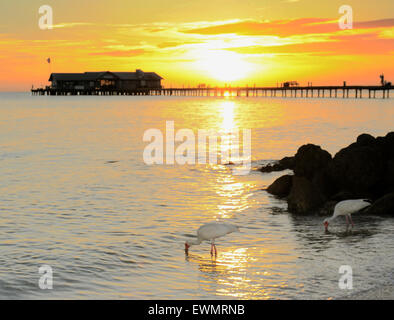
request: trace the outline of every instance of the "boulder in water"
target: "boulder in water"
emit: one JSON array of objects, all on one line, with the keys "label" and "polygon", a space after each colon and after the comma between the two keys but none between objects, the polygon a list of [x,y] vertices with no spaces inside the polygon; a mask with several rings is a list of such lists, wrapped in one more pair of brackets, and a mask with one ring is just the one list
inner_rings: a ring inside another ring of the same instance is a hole
[{"label": "boulder in water", "polygon": [[290,193],[288,197],[288,210],[295,213],[304,214],[318,208],[323,205],[326,199],[319,190],[310,180],[305,177],[294,176],[292,180],[292,187]]},{"label": "boulder in water", "polygon": [[332,158],[330,154],[319,146],[311,144],[307,144],[300,147],[297,152],[295,156],[295,161],[294,172],[296,176],[307,177],[305,178],[311,179],[314,177],[315,173],[321,171],[328,166]]},{"label": "boulder in water", "polygon": [[292,182],[293,176],[291,175],[284,175],[277,179],[267,188],[267,192],[274,195],[281,197],[285,197],[289,195],[292,186]]},{"label": "boulder in water", "polygon": [[366,212],[369,214],[380,215],[387,215],[394,216],[394,192],[392,193],[386,194],[386,195],[380,198],[376,201],[368,208]]}]

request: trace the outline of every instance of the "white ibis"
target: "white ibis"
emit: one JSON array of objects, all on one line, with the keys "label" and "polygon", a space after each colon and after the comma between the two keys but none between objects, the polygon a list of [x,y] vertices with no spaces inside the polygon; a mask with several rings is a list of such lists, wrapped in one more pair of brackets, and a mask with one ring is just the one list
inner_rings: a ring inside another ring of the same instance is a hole
[{"label": "white ibis", "polygon": [[351,217],[351,214],[355,213],[371,205],[370,200],[364,199],[357,199],[355,200],[348,200],[342,201],[336,204],[334,211],[333,216],[324,220],[325,231],[327,232],[328,230],[328,226],[330,222],[339,216],[346,216],[347,228],[349,227],[349,219],[353,228],[354,224]]},{"label": "white ibis", "polygon": [[208,240],[206,241],[211,241],[211,255],[213,255],[213,251],[217,256],[217,250],[214,242],[216,238],[218,238],[230,233],[237,231],[240,231],[238,227],[228,223],[224,222],[211,222],[201,226],[197,231],[197,240],[190,240],[185,242],[185,253],[188,254],[188,251],[191,245],[199,245],[203,241]]}]

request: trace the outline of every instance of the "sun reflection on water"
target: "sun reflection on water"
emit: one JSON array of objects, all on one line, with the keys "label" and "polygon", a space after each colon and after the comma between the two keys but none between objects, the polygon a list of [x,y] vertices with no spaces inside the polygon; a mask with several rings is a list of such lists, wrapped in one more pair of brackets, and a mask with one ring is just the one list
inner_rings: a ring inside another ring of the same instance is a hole
[{"label": "sun reflection on water", "polygon": [[236,181],[233,175],[224,175],[217,178],[217,184],[215,188],[215,191],[221,201],[218,202],[217,209],[217,214],[214,218],[231,218],[235,213],[239,213],[245,210],[250,207],[249,197],[251,196],[250,189],[254,187],[252,184],[244,182]]},{"label": "sun reflection on water", "polygon": [[[237,247],[222,248],[221,246],[219,255],[215,258],[207,255],[192,255],[187,258],[189,262],[197,264],[202,277],[200,281],[200,285],[205,290],[210,291],[214,290],[216,295],[242,299],[250,299],[257,295],[269,298],[269,294],[264,292],[264,288],[261,283],[255,281],[249,276],[247,270],[257,262],[256,255],[247,248],[235,248]],[[265,274],[269,276],[268,272]]]},{"label": "sun reflection on water", "polygon": [[221,128],[222,130],[227,133],[231,132],[231,130],[233,130],[235,126],[235,119],[234,110],[236,106],[234,101],[228,100],[226,100],[221,102],[219,106],[220,114],[223,120],[222,119]]}]

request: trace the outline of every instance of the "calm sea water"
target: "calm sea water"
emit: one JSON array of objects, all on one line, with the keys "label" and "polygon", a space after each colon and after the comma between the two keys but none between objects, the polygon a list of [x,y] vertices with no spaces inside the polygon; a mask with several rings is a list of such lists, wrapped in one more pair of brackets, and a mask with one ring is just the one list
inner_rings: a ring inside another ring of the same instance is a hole
[{"label": "calm sea water", "polygon": [[[148,97],[34,97],[24,93],[0,93],[0,298],[35,299],[71,298],[194,299],[286,299],[337,298],[351,293],[338,288],[339,266],[350,265],[353,269],[353,292],[393,281],[394,241],[394,219],[362,215],[354,218],[356,225],[353,234],[344,234],[344,221],[340,220],[333,224],[331,235],[323,233],[322,217],[299,217],[286,212],[286,202],[272,197],[262,190],[282,173],[263,174],[254,170],[247,176],[234,176],[227,165],[163,165],[147,166],[143,161],[143,133],[150,128],[165,129],[165,120],[174,120],[176,129],[213,129],[224,134],[231,128],[250,128],[252,132],[252,167],[256,168],[269,160],[294,154],[299,146],[309,142],[318,144],[332,153],[349,144],[362,132],[383,135],[394,129],[394,110],[392,100],[221,98]],[[218,219],[242,226],[241,232],[229,235],[217,241],[219,253],[216,259],[211,259],[209,243],[193,248],[187,258],[184,253],[184,241],[191,238],[201,224]],[[39,277],[38,268],[45,263],[53,268],[53,290],[41,290],[38,285]]]}]

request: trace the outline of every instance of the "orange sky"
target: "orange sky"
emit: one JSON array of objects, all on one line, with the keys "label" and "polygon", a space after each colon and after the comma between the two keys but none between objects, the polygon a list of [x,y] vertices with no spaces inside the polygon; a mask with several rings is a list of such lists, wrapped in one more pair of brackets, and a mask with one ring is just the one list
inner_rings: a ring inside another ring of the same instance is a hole
[{"label": "orange sky", "polygon": [[[341,30],[337,24],[341,14],[337,12],[344,1],[279,0],[275,1],[253,0],[246,1],[226,0],[175,1],[143,0],[91,0],[44,1],[53,8],[54,29],[41,31],[38,26],[39,15],[38,9],[44,2],[35,0],[3,0],[0,5],[0,91],[25,91],[34,86],[46,85],[50,72],[119,71],[133,71],[138,68],[148,71],[155,71],[163,77],[165,86],[192,86],[202,83],[217,85],[274,85],[278,82],[297,79],[302,85],[311,80],[314,84],[341,84],[345,80],[350,84],[378,84],[380,73],[384,72],[388,80],[394,81],[394,19],[391,15],[394,11],[394,0],[370,1],[346,1],[353,8],[354,25],[352,30]],[[51,66],[45,61],[49,56],[52,60]]]}]

